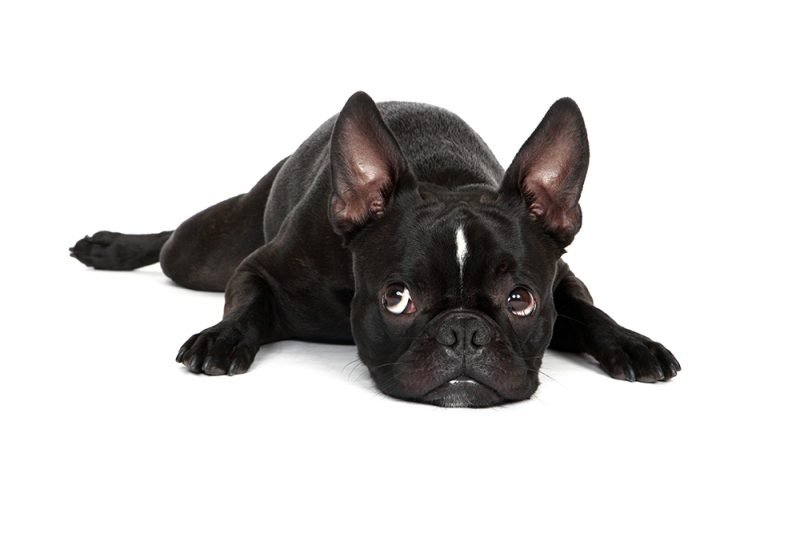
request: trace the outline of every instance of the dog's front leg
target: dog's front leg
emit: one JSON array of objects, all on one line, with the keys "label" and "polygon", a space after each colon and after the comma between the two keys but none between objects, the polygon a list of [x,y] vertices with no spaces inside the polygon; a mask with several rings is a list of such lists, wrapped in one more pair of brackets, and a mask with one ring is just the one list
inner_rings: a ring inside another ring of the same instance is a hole
[{"label": "dog's front leg", "polygon": [[194,373],[204,373],[209,375],[238,374],[246,372],[250,367],[261,345],[282,338],[280,320],[276,312],[276,302],[274,285],[268,274],[258,267],[261,262],[253,261],[258,252],[243,261],[226,286],[225,297],[225,311],[221,322],[191,337],[181,348],[176,359]]},{"label": "dog's front leg", "polygon": [[667,380],[675,376],[681,368],[675,357],[662,345],[640,334],[622,327],[601,310],[595,307],[586,287],[563,262],[559,266],[561,270],[558,283],[554,289],[554,298],[557,316],[550,347],[557,350],[588,354],[595,358],[606,373],[615,378],[631,381],[652,382]]}]

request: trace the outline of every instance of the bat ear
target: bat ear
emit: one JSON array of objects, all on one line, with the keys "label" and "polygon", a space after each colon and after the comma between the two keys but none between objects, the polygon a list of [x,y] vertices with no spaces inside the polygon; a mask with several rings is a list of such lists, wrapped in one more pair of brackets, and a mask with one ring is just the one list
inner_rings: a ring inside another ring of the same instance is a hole
[{"label": "bat ear", "polygon": [[537,128],[520,149],[506,173],[499,193],[509,199],[522,197],[531,216],[540,221],[546,231],[563,247],[570,245],[581,225],[581,210],[578,204],[589,163],[589,150],[587,134],[581,113],[576,103],[568,98],[562,98],[552,105]]},{"label": "bat ear", "polygon": [[369,222],[383,216],[401,182],[407,185],[414,184],[407,162],[394,135],[387,125],[373,100],[365,92],[357,92],[350,97],[336,120],[331,139],[331,157],[332,194],[330,201],[329,214],[332,226],[337,233],[343,236],[351,234]]}]

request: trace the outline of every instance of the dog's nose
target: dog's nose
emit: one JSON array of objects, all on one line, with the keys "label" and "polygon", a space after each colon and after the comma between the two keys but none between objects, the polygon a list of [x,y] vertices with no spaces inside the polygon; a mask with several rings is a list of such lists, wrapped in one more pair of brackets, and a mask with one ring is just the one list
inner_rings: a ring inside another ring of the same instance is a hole
[{"label": "dog's nose", "polygon": [[447,316],[440,326],[437,332],[436,339],[441,345],[464,351],[471,350],[476,350],[488,344],[491,340],[491,330],[484,320],[474,314],[466,312],[455,312]]}]

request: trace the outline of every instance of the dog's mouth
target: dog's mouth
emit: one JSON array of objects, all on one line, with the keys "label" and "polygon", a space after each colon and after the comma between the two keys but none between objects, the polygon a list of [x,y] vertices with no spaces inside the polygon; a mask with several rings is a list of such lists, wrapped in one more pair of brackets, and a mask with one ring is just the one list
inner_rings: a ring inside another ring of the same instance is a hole
[{"label": "dog's mouth", "polygon": [[508,401],[492,388],[466,375],[462,375],[448,381],[422,396],[419,400],[423,402],[445,407],[486,407],[501,404]]}]

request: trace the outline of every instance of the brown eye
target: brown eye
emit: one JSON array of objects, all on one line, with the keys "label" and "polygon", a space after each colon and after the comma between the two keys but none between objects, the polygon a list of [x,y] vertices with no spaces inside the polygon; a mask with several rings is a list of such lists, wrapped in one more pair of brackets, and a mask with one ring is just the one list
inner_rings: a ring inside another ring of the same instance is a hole
[{"label": "brown eye", "polygon": [[509,295],[507,299],[507,305],[509,310],[513,315],[522,317],[529,316],[536,308],[536,300],[530,291],[523,287],[516,287]]},{"label": "brown eye", "polygon": [[385,290],[382,301],[385,308],[389,312],[397,315],[404,314],[410,314],[416,312],[416,308],[411,297],[409,289],[404,284],[391,284]]}]

